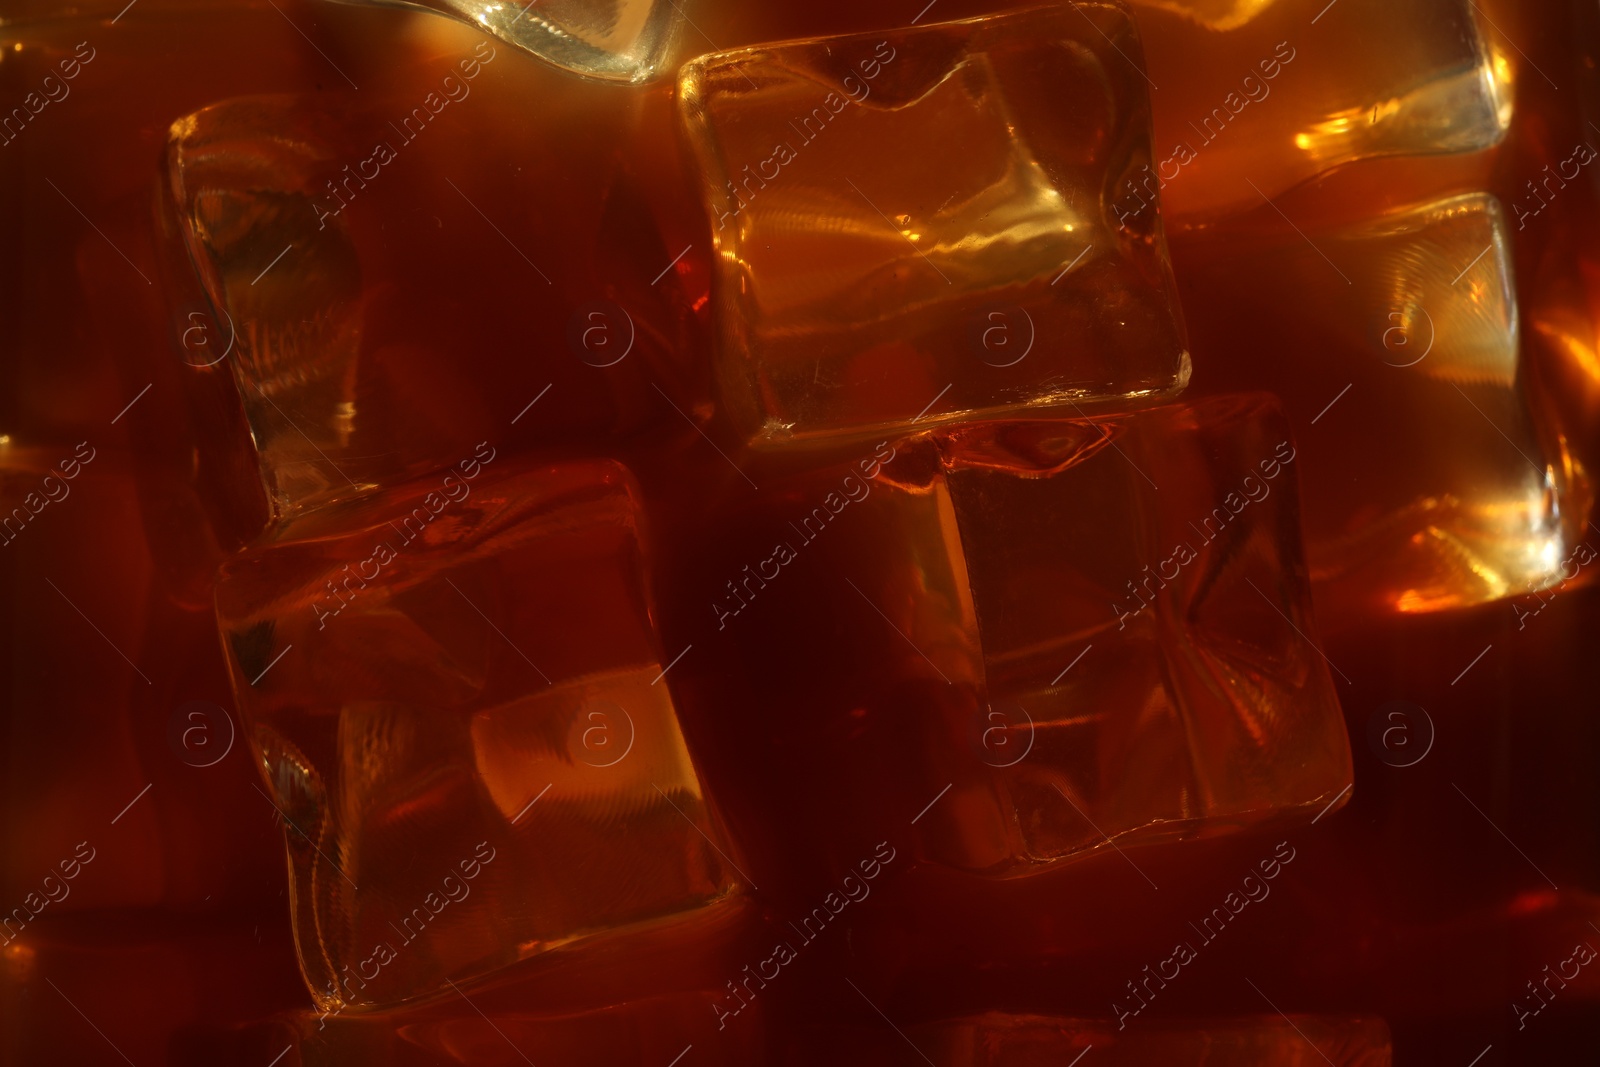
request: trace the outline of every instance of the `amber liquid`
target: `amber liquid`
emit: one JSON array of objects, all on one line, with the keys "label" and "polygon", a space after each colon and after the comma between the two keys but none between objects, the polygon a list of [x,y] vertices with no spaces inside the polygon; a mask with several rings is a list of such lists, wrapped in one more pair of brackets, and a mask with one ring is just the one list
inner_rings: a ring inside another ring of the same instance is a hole
[{"label": "amber liquid", "polygon": [[1600,969],[1578,963],[1597,923],[1593,705],[1590,472],[1600,457],[1592,167],[1553,183],[1596,111],[1591,12],[1454,3],[977,3],[692,5],[538,5],[534,31],[350,4],[140,4],[68,17],[41,9],[0,31],[0,131],[6,389],[0,391],[10,671],[0,958],[0,1060],[10,1063],[781,1063],[1076,1063],[1320,1064],[1581,1062],[1594,1054]]}]

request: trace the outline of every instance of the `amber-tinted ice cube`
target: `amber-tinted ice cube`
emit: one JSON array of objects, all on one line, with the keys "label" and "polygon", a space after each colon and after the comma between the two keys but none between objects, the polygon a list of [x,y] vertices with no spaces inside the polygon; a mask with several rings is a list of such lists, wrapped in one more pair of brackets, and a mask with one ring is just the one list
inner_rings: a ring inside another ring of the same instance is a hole
[{"label": "amber-tinted ice cube", "polygon": [[1356,1016],[1269,1015],[1140,1022],[1119,1027],[1114,1020],[993,1013],[907,1027],[905,1037],[865,1031],[839,1032],[829,1050],[844,1054],[843,1064],[881,1062],[876,1056],[899,1055],[906,1039],[937,1067],[1044,1067],[1048,1064],[1068,1064],[1088,1049],[1107,1067],[1173,1067],[1180,1064],[1202,1064],[1211,1067],[1389,1067],[1392,1061],[1389,1028],[1382,1019]]},{"label": "amber-tinted ice cube", "polygon": [[1132,21],[1120,6],[1086,3],[878,34],[823,38],[701,57],[681,77],[681,108],[701,165],[717,258],[718,388],[731,420],[758,445],[828,437],[866,437],[906,425],[921,412],[938,421],[1076,402],[1085,405],[1172,394],[1187,380],[1188,363],[1158,219],[1153,215],[1119,228],[1109,210],[1118,187],[1150,158],[1146,85],[1127,57],[1140,49]]},{"label": "amber-tinted ice cube", "polygon": [[[361,325],[361,273],[355,248],[343,226],[329,231],[312,208],[319,191],[313,176],[316,166],[333,164],[332,125],[323,114],[292,115],[282,100],[265,99],[227,105],[188,117],[174,128],[170,178],[190,254],[217,309],[232,367],[270,496],[281,509],[342,483],[338,461],[352,444],[358,406],[357,380]],[[286,272],[271,273],[296,246],[301,250]],[[283,131],[275,139],[255,136],[268,123]],[[318,129],[289,132],[304,121]]]},{"label": "amber-tinted ice cube", "polygon": [[1351,780],[1350,754],[1328,666],[1310,634],[1308,585],[1300,556],[1294,443],[1276,402],[1258,395],[1162,409],[1099,424],[1004,423],[956,429],[940,437],[941,471],[931,490],[947,495],[982,650],[985,700],[982,758],[922,828],[931,847],[964,864],[987,868],[1020,860],[1043,861],[1103,846],[1112,838],[1201,835],[1328,804]]},{"label": "amber-tinted ice cube", "polygon": [[1202,388],[1268,387],[1282,397],[1304,443],[1305,539],[1320,604],[1339,614],[1358,604],[1384,611],[1424,612],[1519,595],[1558,582],[1587,510],[1588,480],[1557,442],[1545,445],[1530,420],[1519,369],[1519,320],[1506,219],[1495,198],[1474,194],[1402,208],[1388,214],[1338,226],[1274,227],[1267,236],[1188,240],[1181,243],[1182,279],[1198,345],[1208,358],[1197,385]]},{"label": "amber-tinted ice cube", "polygon": [[463,0],[344,0],[342,2],[425,8],[463,20],[570,72],[608,81],[643,82],[660,74],[685,16],[675,0],[534,0],[524,3]]},{"label": "amber-tinted ice cube", "polygon": [[[175,122],[168,144],[168,209],[215,315],[218,370],[234,378],[275,518],[387,486],[447,465],[491,434],[513,449],[527,443],[599,450],[659,419],[679,420],[662,393],[676,394],[705,359],[686,332],[692,315],[674,272],[657,203],[689,196],[687,181],[671,178],[671,107],[667,87],[602,89],[599,101],[584,95],[585,84],[478,35],[475,48],[449,25],[441,45],[461,48],[359,95],[247,96],[223,101]],[[523,114],[530,96],[542,102],[535,119]],[[545,188],[553,200],[528,197],[533,187]],[[513,121],[524,136],[498,136]]]},{"label": "amber-tinted ice cube", "polygon": [[757,473],[764,493],[739,492],[706,524],[697,544],[664,576],[671,627],[696,649],[673,673],[696,716],[727,707],[760,706],[764,714],[728,727],[741,749],[782,750],[781,768],[752,771],[735,758],[717,765],[790,820],[794,796],[813,796],[782,845],[787,854],[815,835],[820,862],[847,864],[885,839],[940,865],[997,876],[1021,875],[1110,845],[1227,833],[1246,824],[1310,818],[1339,798],[1351,782],[1351,756],[1329,669],[1316,644],[1298,524],[1297,450],[1275,401],[1256,394],[1091,421],[982,422],[880,445],[857,461],[792,474]]},{"label": "amber-tinted ice cube", "polygon": [[1495,145],[1507,131],[1512,113],[1510,71],[1484,41],[1468,0],[1133,0],[1146,43],[1149,77],[1161,90],[1153,94],[1155,161],[1117,193],[1116,210],[1124,218],[1154,212],[1156,190],[1169,223],[1185,222],[1216,212],[1254,206],[1319,173],[1361,158],[1471,152]]},{"label": "amber-tinted ice cube", "polygon": [[277,540],[226,565],[217,604],[240,703],[286,830],[300,955],[312,990],[325,1006],[386,1004],[412,998],[579,935],[695,908],[729,891],[701,788],[678,728],[645,593],[638,492],[625,468],[603,460],[497,471],[486,448],[452,471],[367,500],[327,507],[286,525]]}]

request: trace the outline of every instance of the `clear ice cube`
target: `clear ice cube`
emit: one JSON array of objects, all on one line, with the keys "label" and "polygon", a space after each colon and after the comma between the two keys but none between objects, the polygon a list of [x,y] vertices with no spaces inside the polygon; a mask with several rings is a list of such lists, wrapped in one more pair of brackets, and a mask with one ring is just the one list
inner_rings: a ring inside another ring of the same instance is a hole
[{"label": "clear ice cube", "polygon": [[430,10],[475,26],[566,71],[601,80],[630,83],[644,82],[662,74],[685,16],[677,0],[445,0],[339,0],[348,3]]},{"label": "clear ice cube", "polygon": [[1175,393],[1187,378],[1188,362],[1159,224],[1153,215],[1134,227],[1117,226],[1108,206],[1119,182],[1149,158],[1147,91],[1142,78],[1117,49],[1137,56],[1139,39],[1125,10],[1091,3],[895,31],[787,43],[702,57],[684,67],[680,105],[699,159],[716,250],[719,392],[735,424],[758,444],[870,436],[924,417],[933,423],[1053,405],[1127,403]]},{"label": "clear ice cube", "polygon": [[[1276,403],[1260,394],[1166,408],[1097,424],[1007,424],[955,429],[940,435],[942,472],[972,596],[983,666],[985,743],[950,807],[932,811],[922,829],[931,848],[948,848],[950,860],[987,868],[1046,861],[1127,840],[1214,833],[1298,811],[1315,813],[1350,783],[1350,755],[1329,665],[1315,643],[1297,522],[1296,448]],[[1001,832],[983,843],[991,854],[972,853],[974,838],[957,839],[953,825],[971,807],[999,812],[982,820]]]},{"label": "clear ice cube", "polygon": [[[1530,415],[1519,368],[1520,330],[1507,219],[1494,197],[1476,193],[1401,208],[1355,222],[1275,230],[1268,236],[1183,240],[1185,301],[1205,367],[1198,388],[1269,388],[1282,397],[1306,446],[1302,472],[1307,551],[1321,606],[1333,617],[1358,607],[1422,613],[1515,596],[1559,582],[1591,497],[1588,479],[1559,441],[1542,438]],[[1271,348],[1258,344],[1264,333],[1277,339]]]},{"label": "clear ice cube", "polygon": [[1482,36],[1471,0],[1276,0],[1268,3],[1207,0],[1133,0],[1144,37],[1154,114],[1154,158],[1115,195],[1118,213],[1131,220],[1160,209],[1172,228],[1201,223],[1219,213],[1252,208],[1317,175],[1353,161],[1384,156],[1422,156],[1480,151],[1499,143],[1509,129],[1513,106],[1512,70]]},{"label": "clear ice cube", "polygon": [[300,958],[314,994],[324,1007],[385,1005],[408,1000],[580,936],[700,908],[732,890],[705,796],[679,727],[649,612],[638,491],[626,469],[607,460],[507,469],[491,448],[444,476],[307,514],[226,566],[216,594],[238,698],[285,829]]}]

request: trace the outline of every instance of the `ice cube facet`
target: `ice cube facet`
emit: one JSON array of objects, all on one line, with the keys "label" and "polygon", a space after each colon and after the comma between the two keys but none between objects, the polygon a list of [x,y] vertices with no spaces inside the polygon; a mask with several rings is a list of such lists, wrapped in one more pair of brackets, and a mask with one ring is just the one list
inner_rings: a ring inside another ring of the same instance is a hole
[{"label": "ice cube facet", "polygon": [[[280,100],[266,98],[236,103],[190,116],[174,126],[170,175],[190,254],[226,328],[231,364],[271,496],[289,502],[341,487],[336,460],[350,447],[357,407],[357,361],[361,338],[361,269],[346,227],[321,224],[312,206],[319,191],[314,175],[318,167],[332,166],[334,134],[326,117],[304,109],[290,113]],[[303,128],[300,136],[252,137],[269,124]],[[301,250],[286,270],[272,271],[297,247]]]},{"label": "ice cube facet", "polygon": [[671,571],[672,602],[697,658],[678,667],[682,691],[709,707],[760,706],[763,716],[738,728],[742,747],[782,746],[783,766],[748,787],[788,796],[826,794],[850,828],[830,832],[822,851],[847,864],[879,841],[915,837],[915,852],[940,865],[998,876],[1024,874],[1109,845],[1226,833],[1247,824],[1314,816],[1350,785],[1351,753],[1328,667],[1315,643],[1297,516],[1299,452],[1272,398],[1256,394],[1105,419],[978,423],[884,444],[858,461],[758,480],[771,491],[746,504],[747,488],[708,524],[716,533]]},{"label": "ice cube facet", "polygon": [[314,993],[324,1006],[385,1004],[409,999],[583,934],[700,907],[730,891],[723,860],[701,829],[709,813],[660,674],[662,659],[648,614],[637,491],[624,467],[604,460],[497,471],[489,448],[448,474],[364,501],[326,507],[288,524],[276,541],[229,563],[218,587],[218,606],[240,703],[285,827],[301,959]]},{"label": "ice cube facet", "polygon": [[639,83],[659,76],[684,18],[675,0],[535,0],[531,3],[502,3],[485,0],[408,0],[403,5],[394,0],[341,0],[347,3],[365,3],[424,8],[464,21],[567,71],[606,81]]},{"label": "ice cube facet", "polygon": [[[1103,846],[1111,839],[1201,835],[1326,804],[1350,782],[1350,754],[1328,665],[1313,642],[1297,525],[1296,448],[1276,402],[1258,395],[1164,408],[1103,423],[981,425],[940,434],[941,467],[972,597],[984,663],[984,753],[951,806],[931,812],[922,829],[931,848],[952,850],[951,860],[984,868],[1017,860],[1044,861]],[[1004,833],[990,856],[974,854],[953,825],[974,805],[998,808]]]},{"label": "ice cube facet", "polygon": [[1162,8],[1211,30],[1222,31],[1237,29],[1254,19],[1279,0],[1130,0],[1132,6]]},{"label": "ice cube facet", "polygon": [[[1507,220],[1494,197],[1472,194],[1418,205],[1340,227],[1276,228],[1268,238],[1181,241],[1184,291],[1199,345],[1211,356],[1198,385],[1206,390],[1266,386],[1281,396],[1306,444],[1303,477],[1307,552],[1321,603],[1336,614],[1357,603],[1388,611],[1428,612],[1524,594],[1557,583],[1588,508],[1589,481],[1558,441],[1542,442],[1530,418],[1519,370],[1519,324]],[[1269,348],[1243,343],[1241,327],[1254,342],[1266,333],[1278,342]]]},{"label": "ice cube facet", "polygon": [[1371,157],[1475,152],[1497,144],[1509,128],[1512,111],[1511,73],[1481,36],[1470,0],[1277,0],[1271,3],[1216,3],[1211,0],[1134,0],[1145,41],[1149,75],[1160,91],[1153,94],[1155,156],[1149,168],[1115,193],[1118,214],[1131,220],[1153,212],[1158,190],[1162,215],[1178,226],[1222,212],[1255,207],[1313,176],[1350,162]]},{"label": "ice cube facet", "polygon": [[[169,210],[215,314],[219,372],[231,374],[250,427],[255,455],[275,518],[396,484],[451,463],[490,435],[512,447],[582,446],[592,454],[658,420],[678,420],[663,392],[687,410],[682,385],[704,358],[686,331],[693,315],[669,265],[684,246],[669,251],[655,203],[689,195],[667,162],[670,103],[665,87],[584,96],[584,83],[484,41],[478,51],[430,72],[360,97],[278,96],[227,99],[174,123],[168,145]],[[557,211],[524,195],[530,185],[562,185],[572,172],[596,175],[564,195]],[[488,137],[511,122],[528,123],[523,102],[534,95],[542,105],[527,138]],[[619,144],[629,147],[649,181],[619,161]]]},{"label": "ice cube facet", "polygon": [[1181,388],[1189,369],[1159,224],[1153,215],[1134,227],[1117,227],[1108,200],[1122,180],[1149,158],[1147,93],[1139,73],[1118,50],[1138,55],[1134,23],[1121,8],[1093,2],[879,34],[823,38],[701,57],[681,77],[682,112],[700,162],[717,257],[718,390],[733,422],[759,445],[838,435],[865,438],[918,417],[938,421],[1076,402],[1085,405],[1168,395]]}]

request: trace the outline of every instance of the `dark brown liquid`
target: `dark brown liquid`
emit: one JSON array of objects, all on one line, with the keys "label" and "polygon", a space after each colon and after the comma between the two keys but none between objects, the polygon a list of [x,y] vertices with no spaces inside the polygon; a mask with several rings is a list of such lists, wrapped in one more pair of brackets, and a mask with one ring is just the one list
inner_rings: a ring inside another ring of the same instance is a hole
[{"label": "dark brown liquid", "polygon": [[[374,6],[139,3],[79,14],[40,9],[0,29],[1,458],[9,665],[0,946],[0,1061],[8,1063],[940,1063],[1170,1063],[1323,1063],[1532,1063],[1585,1062],[1600,1034],[1600,931],[1593,643],[1600,616],[1589,473],[1600,460],[1593,164],[1575,146],[1598,144],[1592,10],[1480,5],[1481,48],[1461,35],[1471,4],[1279,3],[1235,29],[1208,29],[1164,4],[1130,8],[1142,41],[1116,37],[1127,16],[1097,3],[1006,19],[1000,2],[691,4],[669,68],[708,52],[773,46],[704,67],[705,115],[686,113],[673,77],[631,87],[578,78],[466,25]],[[881,41],[895,53],[862,97],[795,139],[802,166],[726,191],[770,139],[762,110],[846,88]],[[1228,114],[1163,189],[1142,179],[1215,104]],[[985,331],[1028,309],[1038,348],[1012,366]],[[1487,193],[1501,201],[1499,224],[1438,207]],[[1454,125],[1424,122],[1430,92],[1454,84]],[[1272,90],[1234,111],[1224,100],[1247,73]],[[848,47],[773,41],[861,33]],[[1447,346],[1401,368],[1427,336]]]}]

